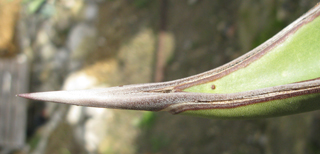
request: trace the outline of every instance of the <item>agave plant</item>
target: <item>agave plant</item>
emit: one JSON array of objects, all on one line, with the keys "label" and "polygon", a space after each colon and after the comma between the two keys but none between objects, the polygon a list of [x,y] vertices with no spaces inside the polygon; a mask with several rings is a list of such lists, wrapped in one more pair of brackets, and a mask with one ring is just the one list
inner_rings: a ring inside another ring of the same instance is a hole
[{"label": "agave plant", "polygon": [[130,85],[99,89],[72,91],[60,91],[19,94],[18,96],[31,99],[83,106],[109,108],[138,110],[159,111],[168,111],[174,114],[187,114],[195,116],[200,116],[212,118],[228,118],[237,119],[260,118],[279,116],[300,113],[320,109],[320,5],[317,5],[309,11],[264,43],[242,56],[218,68],[196,75],[185,78],[167,82]]}]

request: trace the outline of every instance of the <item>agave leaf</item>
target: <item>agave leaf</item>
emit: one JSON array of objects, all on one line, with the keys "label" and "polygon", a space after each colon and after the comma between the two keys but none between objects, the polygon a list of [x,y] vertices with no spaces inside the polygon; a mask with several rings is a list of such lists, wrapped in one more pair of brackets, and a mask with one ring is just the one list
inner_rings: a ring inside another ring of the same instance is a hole
[{"label": "agave leaf", "polygon": [[101,89],[74,91],[67,91],[45,92],[25,94],[20,94],[19,96],[31,99],[69,104],[96,107],[157,111],[168,111],[175,114],[188,114],[213,118],[232,118],[236,119],[253,118],[261,118],[279,116],[304,112],[320,109],[320,5],[318,5],[261,45],[244,55],[220,67],[200,74],[182,79],[166,82],[123,86]]}]

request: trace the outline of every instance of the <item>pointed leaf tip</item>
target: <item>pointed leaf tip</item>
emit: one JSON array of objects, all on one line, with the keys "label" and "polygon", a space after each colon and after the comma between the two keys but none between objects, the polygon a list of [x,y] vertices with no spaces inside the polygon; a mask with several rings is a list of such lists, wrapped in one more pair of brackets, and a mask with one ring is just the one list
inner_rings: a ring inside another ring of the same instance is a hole
[{"label": "pointed leaf tip", "polygon": [[26,94],[27,95],[26,93],[23,94],[18,94],[14,96],[18,97],[27,98]]},{"label": "pointed leaf tip", "polygon": [[19,97],[29,99],[35,99],[32,97],[32,93],[25,93],[21,94],[17,94],[16,97]]}]

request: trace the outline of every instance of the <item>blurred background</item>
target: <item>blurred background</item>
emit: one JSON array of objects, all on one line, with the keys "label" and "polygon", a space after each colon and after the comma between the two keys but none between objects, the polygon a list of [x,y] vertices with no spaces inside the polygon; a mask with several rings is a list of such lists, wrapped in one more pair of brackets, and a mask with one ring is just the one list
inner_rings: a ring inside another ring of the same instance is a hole
[{"label": "blurred background", "polygon": [[29,154],[83,154],[87,153],[116,154],[163,154],[172,153],[177,154],[200,153],[243,154],[271,154],[275,153],[290,154],[320,153],[320,115],[319,111],[283,117],[252,120],[217,120],[177,115],[161,112],[128,111],[61,105],[48,102],[37,102],[14,97],[18,93],[44,91],[85,89],[139,83],[166,81],[182,78],[209,70],[228,62],[247,52],[271,37],[311,8],[317,4],[316,0],[227,0],[221,1],[199,0],[5,0],[0,0],[0,153]]}]

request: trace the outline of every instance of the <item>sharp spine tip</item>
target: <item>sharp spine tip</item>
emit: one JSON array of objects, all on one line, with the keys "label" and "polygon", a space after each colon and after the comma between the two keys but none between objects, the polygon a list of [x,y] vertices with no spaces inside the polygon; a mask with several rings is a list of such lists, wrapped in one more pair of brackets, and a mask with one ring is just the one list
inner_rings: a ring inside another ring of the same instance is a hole
[{"label": "sharp spine tip", "polygon": [[20,97],[30,99],[28,96],[28,93],[24,93],[22,94],[17,94],[16,97]]}]

